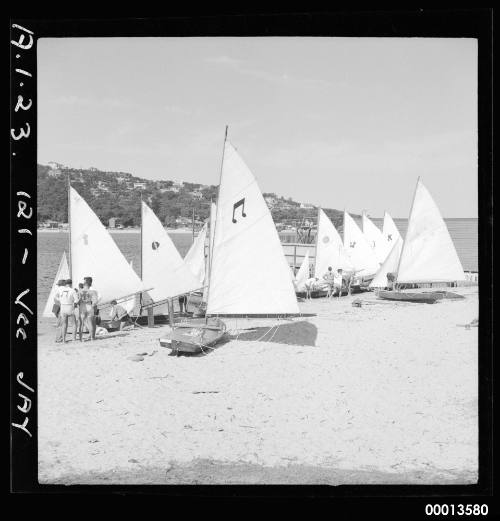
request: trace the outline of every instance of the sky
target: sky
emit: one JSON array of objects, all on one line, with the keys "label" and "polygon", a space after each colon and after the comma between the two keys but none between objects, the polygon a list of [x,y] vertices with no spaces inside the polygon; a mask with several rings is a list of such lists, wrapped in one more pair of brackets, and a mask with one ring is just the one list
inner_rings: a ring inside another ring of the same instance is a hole
[{"label": "sky", "polygon": [[225,126],[229,126],[228,137],[256,177],[262,192],[272,192],[306,203],[380,217],[386,209],[393,217],[407,217],[418,175],[431,192],[444,217],[477,217],[477,41],[473,39],[395,38],[229,38],[46,38],[38,41],[38,162],[44,164],[53,161],[72,167],[130,172],[137,177],[218,184]]}]

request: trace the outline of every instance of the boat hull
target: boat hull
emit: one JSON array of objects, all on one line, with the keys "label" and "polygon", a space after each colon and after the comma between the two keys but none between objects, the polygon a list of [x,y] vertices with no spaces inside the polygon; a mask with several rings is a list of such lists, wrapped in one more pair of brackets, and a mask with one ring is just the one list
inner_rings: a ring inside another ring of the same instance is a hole
[{"label": "boat hull", "polygon": [[181,323],[174,324],[173,330],[158,340],[161,346],[171,349],[172,353],[177,355],[182,354],[190,355],[204,353],[212,347],[222,339],[226,331],[226,326],[224,322],[218,318],[213,317],[207,320],[203,319],[195,319]]},{"label": "boat hull", "polygon": [[381,290],[377,292],[377,297],[382,299],[389,300],[405,302],[421,303],[425,303],[432,304],[439,300],[443,298],[442,294],[433,293],[429,292],[413,293],[408,292],[392,291]]}]

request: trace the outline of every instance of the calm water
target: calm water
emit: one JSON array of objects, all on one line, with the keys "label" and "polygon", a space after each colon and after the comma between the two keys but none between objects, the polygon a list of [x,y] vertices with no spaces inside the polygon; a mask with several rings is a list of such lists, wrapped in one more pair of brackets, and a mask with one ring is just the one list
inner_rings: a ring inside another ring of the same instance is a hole
[{"label": "calm water", "polygon": [[[64,251],[68,252],[68,233],[64,232],[42,232],[37,234],[38,256],[37,254],[38,281],[37,296],[39,313],[43,310],[57,271],[62,255]],[[114,240],[128,261],[133,261],[133,268],[139,275],[141,269],[140,246],[140,233],[134,233],[120,232],[111,234]],[[192,236],[189,232],[185,234],[172,234],[170,236],[182,256],[186,254],[192,243]]]},{"label": "calm water", "polygon": [[[68,249],[68,234],[64,232],[53,232],[45,233],[37,233],[38,249],[38,302],[39,312],[43,309],[55,276],[63,251]],[[468,218],[462,219],[445,219],[447,225],[465,271],[478,271],[478,219]],[[113,238],[128,261],[133,261],[133,268],[139,275],[141,270],[140,247],[140,233],[135,233],[120,232],[112,234]],[[188,233],[171,234],[170,236],[182,256],[186,254],[192,242],[192,235]],[[407,219],[394,219],[395,223],[403,237],[406,231]],[[382,228],[382,220],[374,218],[373,223]]]}]

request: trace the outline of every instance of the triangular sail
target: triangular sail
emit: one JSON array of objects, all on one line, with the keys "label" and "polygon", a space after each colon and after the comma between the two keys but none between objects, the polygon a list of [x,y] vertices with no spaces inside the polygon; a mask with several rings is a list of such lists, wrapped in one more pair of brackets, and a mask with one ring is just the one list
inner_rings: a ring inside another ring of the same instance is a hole
[{"label": "triangular sail", "polygon": [[384,216],[382,233],[385,240],[387,255],[390,252],[399,239],[402,241],[401,235],[392,218],[388,212],[384,212]]},{"label": "triangular sail", "polygon": [[427,189],[419,178],[417,185],[411,211],[408,222],[408,226],[401,254],[397,277],[397,283],[440,282],[451,282],[465,279],[463,269],[447,227],[436,204]]},{"label": "triangular sail", "polygon": [[383,263],[372,281],[368,287],[375,288],[383,288],[387,287],[388,283],[387,276],[388,273],[396,273],[397,271],[400,257],[403,241],[401,238],[398,238],[396,242],[393,246],[390,252]]},{"label": "triangular sail", "polygon": [[199,283],[199,287],[202,287],[204,282],[206,265],[205,250],[205,245],[207,234],[207,224],[205,224],[197,236],[184,258],[184,261],[198,281]]},{"label": "triangular sail", "polygon": [[360,275],[365,276],[375,274],[378,270],[380,265],[371,246],[367,241],[365,236],[352,217],[344,210],[344,246],[355,269]]},{"label": "triangular sail", "polygon": [[305,290],[305,283],[310,277],[309,272],[310,274],[310,267],[309,252],[307,251],[302,262],[300,267],[295,277],[296,290],[301,291]]},{"label": "triangular sail", "polygon": [[158,302],[199,289],[202,285],[193,274],[182,258],[167,232],[153,211],[146,203],[142,201],[142,278],[145,288],[154,288],[147,292],[154,302]]},{"label": "triangular sail", "polygon": [[54,299],[57,289],[58,289],[57,282],[62,279],[70,279],[69,268],[68,263],[65,250],[64,250],[56,275],[53,284],[46,303],[42,316],[46,318],[50,318],[54,316],[52,310],[54,303]]},{"label": "triangular sail", "polygon": [[71,253],[70,257],[71,267],[71,274],[74,286],[88,276],[92,277],[94,286],[100,294],[100,302],[104,303],[143,291],[143,286],[140,279],[121,252],[112,238],[97,216],[74,188],[70,187],[70,223]]},{"label": "triangular sail", "polygon": [[339,234],[332,222],[323,210],[319,209],[318,213],[317,242],[315,262],[315,276],[321,279],[331,265],[334,271],[340,268],[346,271],[353,270],[353,265],[345,249]]},{"label": "triangular sail", "polygon": [[207,308],[207,315],[299,314],[299,310],[289,268],[270,212],[253,175],[232,145],[226,141],[225,143],[215,229]]},{"label": "triangular sail", "polygon": [[362,218],[362,230],[368,242],[372,248],[379,263],[382,263],[385,259],[387,255],[387,250],[386,241],[383,236],[382,231],[369,219],[367,215],[363,211]]}]

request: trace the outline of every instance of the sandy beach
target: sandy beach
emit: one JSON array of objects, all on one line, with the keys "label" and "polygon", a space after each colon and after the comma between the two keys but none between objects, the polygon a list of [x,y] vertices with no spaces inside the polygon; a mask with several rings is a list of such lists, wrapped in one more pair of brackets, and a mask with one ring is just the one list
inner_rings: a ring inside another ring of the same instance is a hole
[{"label": "sandy beach", "polygon": [[[139,484],[210,483],[299,483],[344,484],[371,483],[461,484],[476,483],[478,462],[477,355],[478,343],[477,328],[457,327],[478,317],[478,287],[455,288],[466,299],[441,301],[433,305],[379,301],[372,292],[330,301],[322,299],[299,303],[303,314],[317,314],[287,321],[227,319],[229,339],[204,357],[172,357],[158,342],[168,325],[106,335],[94,342],[55,344],[53,321],[44,319],[39,322],[38,353],[39,483],[78,484],[113,483]],[[134,362],[127,357],[145,352],[144,361]],[[356,297],[363,302],[362,308],[351,306]]]}]

